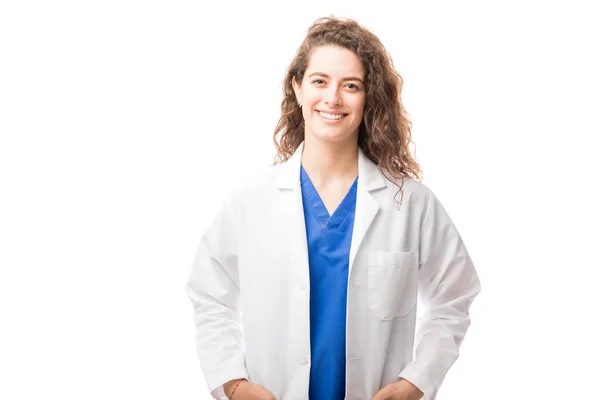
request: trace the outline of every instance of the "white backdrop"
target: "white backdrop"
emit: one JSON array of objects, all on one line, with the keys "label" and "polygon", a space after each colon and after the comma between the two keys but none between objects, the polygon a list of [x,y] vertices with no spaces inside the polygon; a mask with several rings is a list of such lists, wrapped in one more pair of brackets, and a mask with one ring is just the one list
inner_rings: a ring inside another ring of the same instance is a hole
[{"label": "white backdrop", "polygon": [[191,304],[185,294],[185,284],[199,240],[229,182],[270,163],[274,154],[272,135],[278,118],[283,74],[311,22],[327,14],[355,18],[382,38],[405,82],[403,101],[414,122],[413,136],[426,183],[440,199],[462,235],[480,275],[483,290],[472,307],[473,322],[462,347],[461,356],[447,376],[438,399],[533,399],[600,398],[595,388],[600,354],[598,343],[599,212],[597,144],[600,131],[599,24],[591,1],[418,2],[350,1],[245,2],[155,1],[5,1],[0,4],[0,399],[209,399],[196,354]]}]

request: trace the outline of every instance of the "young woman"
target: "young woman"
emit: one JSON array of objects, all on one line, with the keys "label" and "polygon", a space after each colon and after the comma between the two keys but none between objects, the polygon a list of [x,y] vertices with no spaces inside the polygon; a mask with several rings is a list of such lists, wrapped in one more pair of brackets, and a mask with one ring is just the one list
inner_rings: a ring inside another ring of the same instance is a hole
[{"label": "young woman", "polygon": [[[459,347],[470,323],[469,307],[480,290],[478,277],[463,241],[438,199],[420,180],[420,168],[409,150],[411,125],[401,102],[402,79],[394,68],[390,57],[377,37],[352,19],[320,18],[310,28],[286,74],[281,116],[274,138],[277,149],[277,161],[261,175],[228,194],[214,220],[201,239],[186,290],[194,306],[198,354],[211,393],[215,399],[341,400],[346,399],[434,399],[445,375],[458,356]],[[417,322],[417,304],[423,317]]]}]

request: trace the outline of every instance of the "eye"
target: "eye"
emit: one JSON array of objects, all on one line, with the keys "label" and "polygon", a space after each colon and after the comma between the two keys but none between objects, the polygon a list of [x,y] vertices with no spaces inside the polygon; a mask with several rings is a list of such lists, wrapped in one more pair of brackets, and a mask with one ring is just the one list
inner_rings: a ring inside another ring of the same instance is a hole
[{"label": "eye", "polygon": [[324,82],[324,80],[322,79],[316,79],[312,81],[312,83],[323,84]]},{"label": "eye", "polygon": [[356,90],[360,90],[360,87],[357,85],[353,83],[349,83],[348,86],[349,87],[352,89]]}]

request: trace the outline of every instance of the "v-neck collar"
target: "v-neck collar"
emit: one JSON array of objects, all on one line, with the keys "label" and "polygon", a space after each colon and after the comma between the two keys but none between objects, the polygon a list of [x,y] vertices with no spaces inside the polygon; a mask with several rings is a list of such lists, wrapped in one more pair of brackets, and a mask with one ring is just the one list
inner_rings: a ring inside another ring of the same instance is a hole
[{"label": "v-neck collar", "polygon": [[301,177],[300,177],[303,193],[310,206],[313,214],[320,224],[322,228],[327,228],[337,229],[342,223],[350,211],[354,208],[355,204],[358,175],[355,179],[353,183],[335,210],[332,215],[330,215],[321,198],[304,168],[301,164]]}]

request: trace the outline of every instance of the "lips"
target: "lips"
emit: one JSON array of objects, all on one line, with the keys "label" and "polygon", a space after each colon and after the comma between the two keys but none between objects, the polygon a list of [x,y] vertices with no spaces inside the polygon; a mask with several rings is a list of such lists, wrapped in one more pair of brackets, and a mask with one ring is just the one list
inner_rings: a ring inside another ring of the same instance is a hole
[{"label": "lips", "polygon": [[339,120],[346,116],[348,114],[336,112],[329,113],[324,111],[321,111],[317,110],[317,111],[321,117],[325,119],[334,121]]}]

